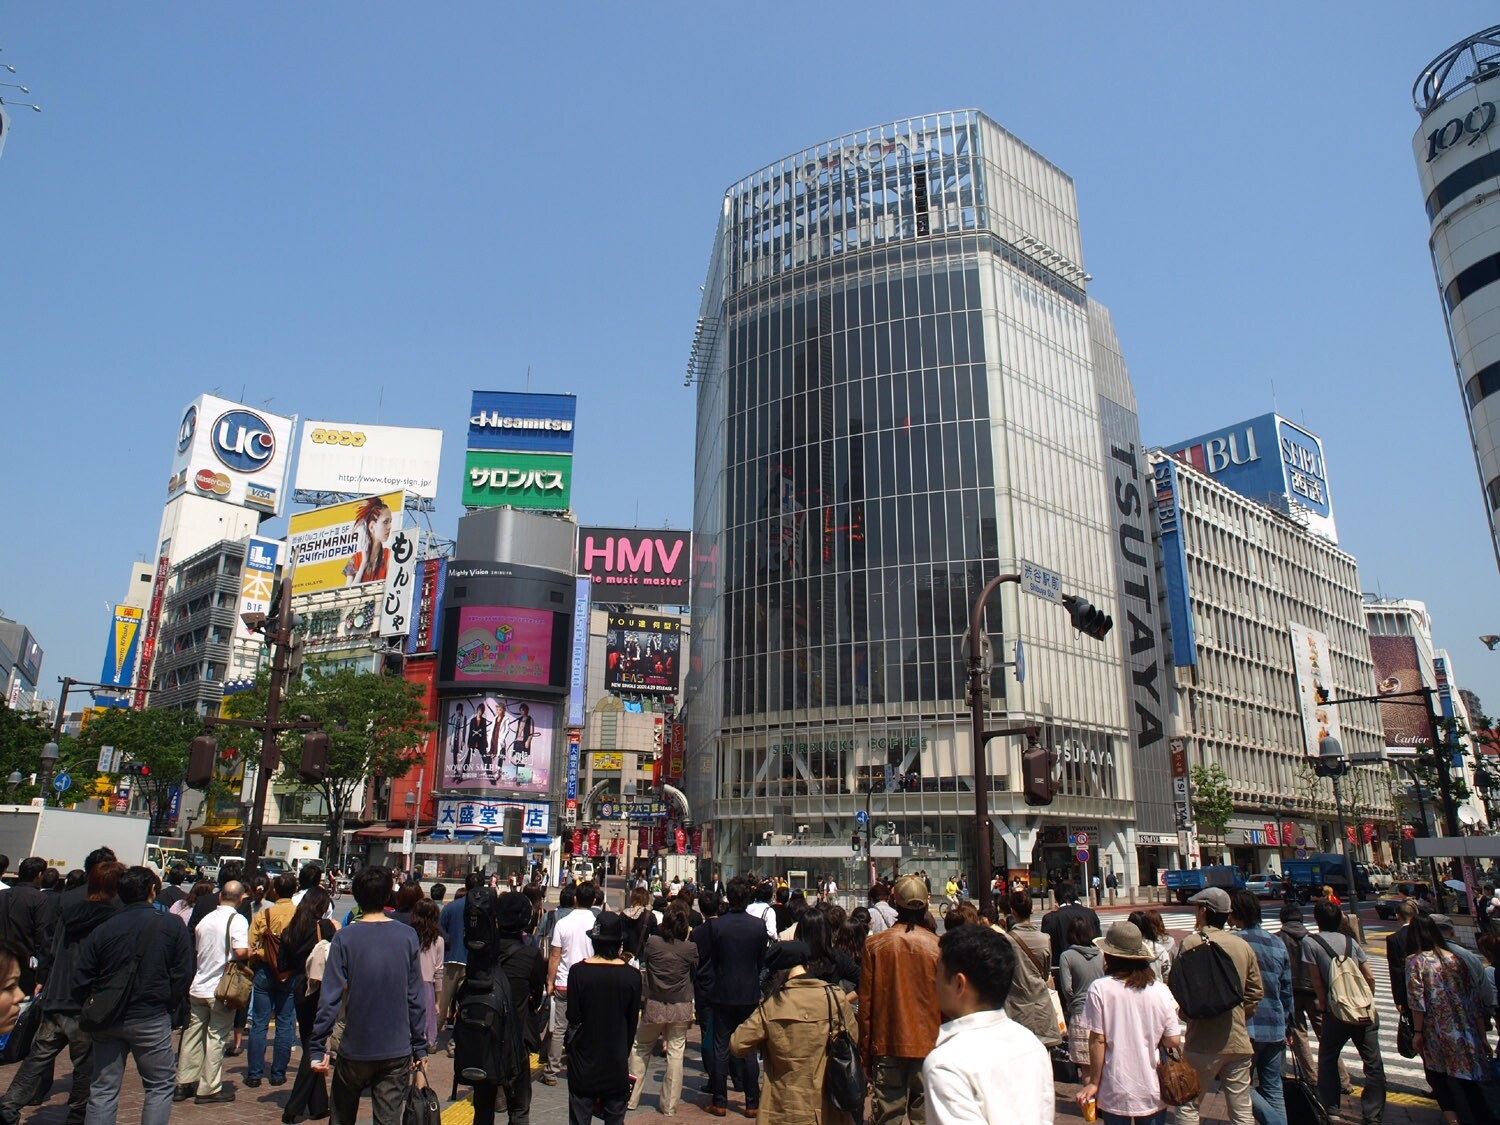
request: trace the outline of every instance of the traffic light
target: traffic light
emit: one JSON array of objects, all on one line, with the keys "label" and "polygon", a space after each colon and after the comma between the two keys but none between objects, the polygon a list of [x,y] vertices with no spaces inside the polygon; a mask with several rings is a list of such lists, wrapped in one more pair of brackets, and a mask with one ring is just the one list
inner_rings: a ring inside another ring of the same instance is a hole
[{"label": "traffic light", "polygon": [[326,778],[329,736],[322,731],[312,731],[303,736],[301,757],[298,769],[298,776],[303,783],[311,785],[321,784]]},{"label": "traffic light", "polygon": [[188,766],[184,781],[189,788],[205,789],[213,779],[218,750],[217,743],[213,737],[205,735],[194,739],[190,746]]},{"label": "traffic light", "polygon": [[305,657],[305,633],[294,632],[287,643],[287,671],[289,679],[300,677],[303,668]]},{"label": "traffic light", "polygon": [[1101,640],[1107,636],[1113,625],[1112,617],[1100,610],[1084,599],[1076,595],[1065,595],[1061,602],[1069,612],[1073,628],[1086,635]]},{"label": "traffic light", "polygon": [[386,650],[382,655],[382,671],[386,676],[399,677],[404,676],[405,658],[404,653],[397,650]]},{"label": "traffic light", "polygon": [[1054,756],[1051,751],[1038,745],[1031,745],[1023,752],[1022,760],[1023,787],[1026,804],[1033,806],[1049,805],[1053,801],[1055,789],[1052,773]]}]

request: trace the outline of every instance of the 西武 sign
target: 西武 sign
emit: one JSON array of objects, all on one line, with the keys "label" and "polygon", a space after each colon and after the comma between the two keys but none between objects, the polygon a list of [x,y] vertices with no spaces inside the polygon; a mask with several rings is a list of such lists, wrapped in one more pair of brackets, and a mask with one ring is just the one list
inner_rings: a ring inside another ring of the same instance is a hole
[{"label": "\u897f\u6b66 sign", "polygon": [[309,420],[302,425],[295,485],[297,490],[365,495],[401,490],[426,499],[436,498],[442,441],[442,430]]},{"label": "\u897f\u6b66 sign", "polygon": [[475,390],[472,394],[467,440],[468,450],[512,451],[559,454],[572,454],[577,399],[575,395],[486,391]]},{"label": "\u897f\u6b66 sign", "polygon": [[295,420],[206,394],[193,399],[180,417],[176,447],[169,483],[169,496],[183,491],[279,516],[284,506],[286,478],[290,464],[290,442]]},{"label": "\u897f\u6b66 sign", "polygon": [[518,508],[565,511],[570,507],[572,456],[566,455],[505,451],[494,452],[471,450],[466,454],[462,503],[469,508],[509,506]]}]

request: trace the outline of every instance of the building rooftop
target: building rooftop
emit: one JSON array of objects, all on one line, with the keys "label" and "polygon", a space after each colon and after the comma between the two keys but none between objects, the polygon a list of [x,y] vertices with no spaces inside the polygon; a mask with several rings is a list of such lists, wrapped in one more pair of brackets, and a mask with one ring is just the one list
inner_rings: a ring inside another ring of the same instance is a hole
[{"label": "building rooftop", "polygon": [[1478,33],[1445,50],[1422,70],[1413,87],[1413,101],[1417,112],[1424,116],[1450,98],[1480,81],[1500,74],[1500,24]]}]

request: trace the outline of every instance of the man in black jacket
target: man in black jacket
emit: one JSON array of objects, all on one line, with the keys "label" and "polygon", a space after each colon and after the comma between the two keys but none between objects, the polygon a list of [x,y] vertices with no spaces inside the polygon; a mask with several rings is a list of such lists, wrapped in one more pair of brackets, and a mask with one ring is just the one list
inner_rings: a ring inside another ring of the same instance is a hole
[{"label": "man in black jacket", "polygon": [[1044,916],[1040,924],[1042,931],[1051,938],[1053,971],[1057,969],[1062,952],[1069,948],[1068,931],[1071,920],[1076,917],[1083,918],[1090,928],[1092,937],[1098,938],[1102,933],[1099,917],[1093,910],[1078,903],[1080,891],[1076,885],[1065,883],[1058,888],[1057,893],[1060,906]]},{"label": "man in black jacket", "polygon": [[21,861],[16,878],[7,890],[0,892],[0,935],[13,942],[39,962],[35,970],[27,962],[22,965],[19,986],[26,995],[34,995],[38,981],[45,981],[50,965],[55,917],[52,905],[40,889],[41,876],[48,863],[39,857],[30,857]]},{"label": "man in black jacket", "polygon": [[[458,1002],[461,1006],[466,989],[487,987],[491,973],[503,973],[509,985],[512,1006],[525,1029],[525,1047],[528,1058],[540,1044],[538,1015],[546,1008],[547,961],[536,947],[527,943],[524,936],[532,921],[534,909],[530,898],[519,892],[504,893],[493,899],[489,891],[471,891],[464,901],[466,943],[476,905],[493,911],[493,930],[498,936],[490,948],[468,950],[464,988],[459,991]],[[529,1065],[513,1083],[503,1088],[510,1125],[528,1125],[533,1087]],[[480,1083],[473,1086],[474,1125],[493,1125],[498,1084]]]},{"label": "man in black jacket", "polygon": [[[62,893],[51,900],[56,909],[56,945],[49,947],[50,967],[40,1001],[43,1016],[28,1056],[18,1068],[0,1105],[0,1124],[17,1125],[22,1109],[44,1098],[52,1083],[55,1059],[67,1047],[72,1065],[72,1081],[66,1125],[84,1125],[93,1070],[93,1042],[77,1025],[80,1006],[71,993],[72,973],[78,951],[90,934],[119,909],[111,881],[106,900],[89,902],[87,884]],[[85,869],[92,877],[102,864],[115,862],[115,852],[104,846],[87,855]]]},{"label": "man in black jacket", "polygon": [[145,1091],[141,1125],[167,1125],[177,1084],[172,1039],[172,1015],[186,995],[195,971],[195,953],[189,932],[173,918],[155,911],[153,904],[159,881],[150,869],[136,865],[119,877],[118,892],[123,909],[92,932],[79,951],[70,991],[81,1004],[119,968],[135,963],[135,971],[121,1019],[93,1033],[96,1068],[89,1096],[88,1121],[101,1125],[115,1122],[126,1053],[132,1054]]},{"label": "man in black jacket", "polygon": [[[755,886],[746,876],[735,876],[727,887],[728,912],[698,928],[692,936],[699,947],[700,970],[707,984],[706,997],[713,1011],[714,1066],[711,1076],[711,1105],[706,1108],[712,1116],[727,1116],[727,1082],[730,1058],[729,1043],[735,1029],[754,1011],[760,999],[760,981],[770,940],[763,919],[745,912],[755,895]],[[758,1110],[760,1090],[759,1067],[754,1053],[743,1060],[747,1116]]]}]

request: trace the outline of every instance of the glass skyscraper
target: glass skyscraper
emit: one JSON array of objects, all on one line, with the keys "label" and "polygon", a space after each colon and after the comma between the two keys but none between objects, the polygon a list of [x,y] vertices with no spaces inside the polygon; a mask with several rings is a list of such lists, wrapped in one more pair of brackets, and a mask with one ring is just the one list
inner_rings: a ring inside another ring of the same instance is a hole
[{"label": "glass skyscraper", "polygon": [[[1081,875],[1069,837],[1088,832],[1093,866],[1135,883],[1137,832],[1173,833],[1161,655],[1147,469],[1138,441],[1133,396],[1106,311],[1087,297],[1072,180],[976,110],[907,119],[820,144],[751,174],[725,192],[689,367],[698,395],[693,610],[696,638],[689,678],[689,793],[697,818],[711,821],[714,861],[725,869],[826,871],[845,883],[866,873],[850,837],[873,838],[879,870],[973,871],[973,775],[961,644],[971,601],[988,579],[1028,560],[1063,574],[1064,585],[1113,614],[1117,627],[1103,645],[1074,633],[1062,608],[1003,586],[985,617],[995,659],[992,722],[1035,722],[1059,756],[1060,798],[1043,811],[1026,808],[1019,791],[1019,737],[994,740],[989,748],[997,868]],[[1013,664],[1023,642],[1024,684]]]}]

